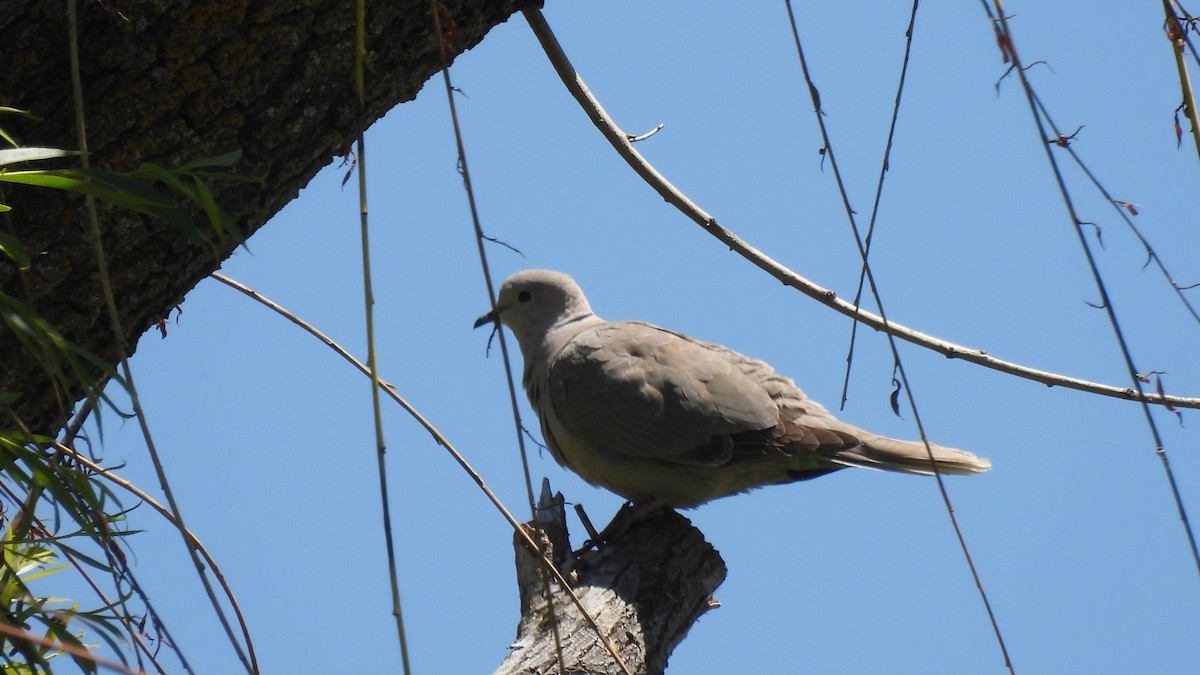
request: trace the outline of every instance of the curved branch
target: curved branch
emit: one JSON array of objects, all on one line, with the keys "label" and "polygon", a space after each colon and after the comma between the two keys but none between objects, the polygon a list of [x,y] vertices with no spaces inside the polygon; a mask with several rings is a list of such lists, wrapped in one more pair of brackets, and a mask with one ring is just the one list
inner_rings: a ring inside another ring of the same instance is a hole
[{"label": "curved branch", "polygon": [[[444,448],[477,485],[515,531],[514,537],[528,548],[557,582],[566,589],[568,598],[580,612],[589,627],[595,631],[595,635],[622,673],[632,675],[630,670],[620,658],[619,653],[593,616],[582,603],[579,597],[569,590],[570,585],[539,544],[535,542],[529,530],[522,526],[469,462],[445,437],[437,428],[403,397],[399,393],[395,386],[386,380],[378,379],[375,385],[395,402],[429,433],[437,444]],[[258,292],[218,272],[209,275],[216,280],[244,294],[271,309],[315,337],[336,352],[363,374],[371,377],[369,368],[340,345],[315,327]]]},{"label": "curved branch", "polygon": [[882,318],[838,297],[835,292],[815,284],[781,264],[719,224],[717,220],[665,179],[634,147],[626,133],[620,129],[588,89],[581,76],[575,70],[539,10],[524,10],[524,15],[564,84],[602,134],[636,173],[667,201],[736,253],[788,286],[856,321],[914,344],[940,353],[948,358],[960,359],[995,370],[1051,386],[1058,386],[1128,400],[1142,400],[1147,403],[1182,408],[1200,408],[1200,399],[1149,393],[1140,394],[1134,389],[1103,384],[1033,368],[993,357],[986,350],[971,348],[942,340],[891,321],[885,322]]}]

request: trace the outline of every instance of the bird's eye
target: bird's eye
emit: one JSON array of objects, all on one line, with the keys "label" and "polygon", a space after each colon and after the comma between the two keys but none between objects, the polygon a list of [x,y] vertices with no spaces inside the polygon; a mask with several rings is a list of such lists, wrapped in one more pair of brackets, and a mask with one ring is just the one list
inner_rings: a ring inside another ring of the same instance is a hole
[{"label": "bird's eye", "polygon": [[522,303],[527,302],[532,298],[532,294],[526,290],[522,291],[518,294],[518,302]]}]

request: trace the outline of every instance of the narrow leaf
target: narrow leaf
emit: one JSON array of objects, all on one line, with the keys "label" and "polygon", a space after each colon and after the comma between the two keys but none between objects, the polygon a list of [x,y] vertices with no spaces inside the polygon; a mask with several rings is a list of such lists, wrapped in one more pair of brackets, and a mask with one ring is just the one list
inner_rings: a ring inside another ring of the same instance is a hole
[{"label": "narrow leaf", "polygon": [[0,252],[6,255],[17,264],[21,270],[27,270],[30,266],[30,259],[21,241],[14,236],[0,230]]},{"label": "narrow leaf", "polygon": [[198,168],[215,167],[229,167],[241,159],[243,151],[239,148],[221,155],[196,160],[185,164],[176,169],[177,172],[187,172]]},{"label": "narrow leaf", "polygon": [[5,166],[17,163],[65,157],[76,156],[79,152],[45,147],[20,147],[18,148],[0,149],[0,166]]}]

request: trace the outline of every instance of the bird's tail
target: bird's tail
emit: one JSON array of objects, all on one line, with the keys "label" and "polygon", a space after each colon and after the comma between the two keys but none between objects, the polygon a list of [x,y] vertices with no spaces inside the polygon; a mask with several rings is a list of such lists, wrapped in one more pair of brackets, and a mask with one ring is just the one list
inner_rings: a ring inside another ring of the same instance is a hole
[{"label": "bird's tail", "polygon": [[877,469],[914,474],[930,475],[934,473],[928,453],[931,449],[939,474],[969,475],[987,472],[991,467],[991,462],[969,452],[930,443],[928,451],[924,443],[898,440],[879,436],[862,438],[860,445],[840,451],[828,458],[832,461],[847,466]]}]

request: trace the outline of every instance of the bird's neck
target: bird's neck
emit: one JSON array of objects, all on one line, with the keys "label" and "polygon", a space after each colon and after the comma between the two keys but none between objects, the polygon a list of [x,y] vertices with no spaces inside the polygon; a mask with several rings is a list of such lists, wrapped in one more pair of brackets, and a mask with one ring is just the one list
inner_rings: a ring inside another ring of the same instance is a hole
[{"label": "bird's neck", "polygon": [[526,387],[536,378],[544,377],[545,373],[537,371],[553,362],[554,357],[579,333],[594,326],[605,322],[590,311],[559,320],[544,332],[518,337],[525,366],[523,380]]}]

